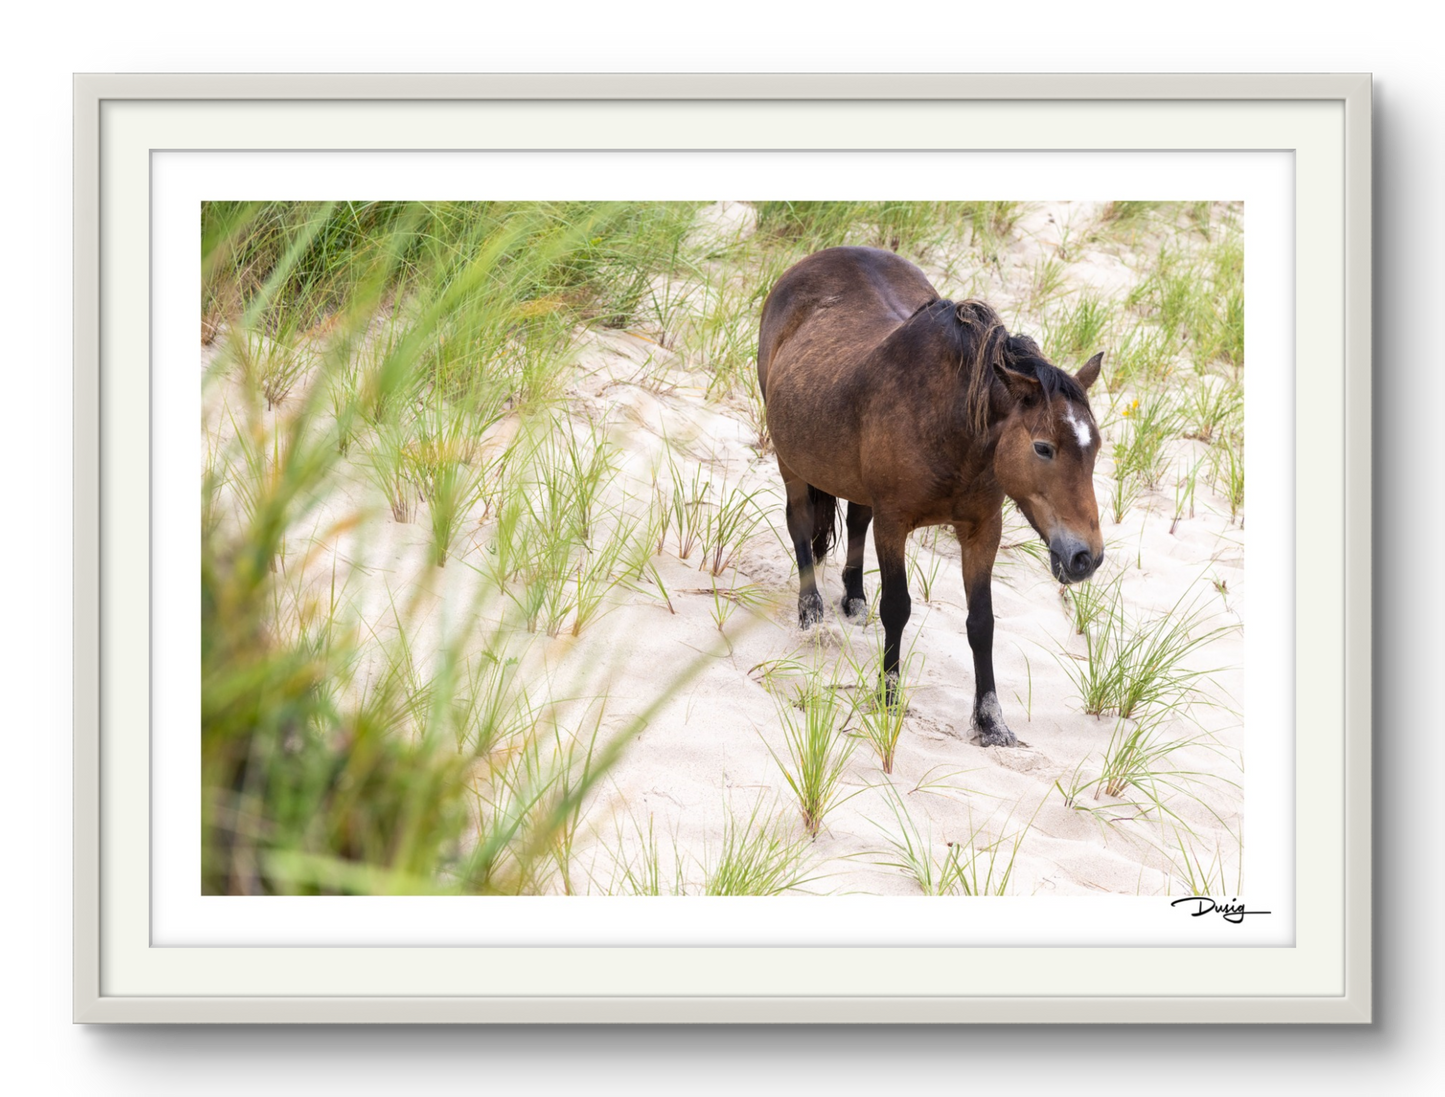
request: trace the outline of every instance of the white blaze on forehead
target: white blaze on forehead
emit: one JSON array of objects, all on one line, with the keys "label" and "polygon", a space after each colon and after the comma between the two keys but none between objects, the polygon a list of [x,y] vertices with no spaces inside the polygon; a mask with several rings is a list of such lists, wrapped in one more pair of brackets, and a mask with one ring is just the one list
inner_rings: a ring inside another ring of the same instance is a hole
[{"label": "white blaze on forehead", "polygon": [[1066,404],[1065,417],[1068,423],[1072,426],[1081,449],[1087,449],[1091,441],[1091,434],[1089,424],[1076,417],[1073,406]]}]

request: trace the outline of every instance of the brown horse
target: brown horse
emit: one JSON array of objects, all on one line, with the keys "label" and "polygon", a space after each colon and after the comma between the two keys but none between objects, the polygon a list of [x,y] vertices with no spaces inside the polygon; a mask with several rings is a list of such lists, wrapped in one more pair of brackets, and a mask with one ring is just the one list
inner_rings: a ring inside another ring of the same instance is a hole
[{"label": "brown horse", "polygon": [[842,246],[816,253],[784,272],[765,300],[761,323],[757,372],[787,497],[786,516],[800,571],[799,620],[804,629],[821,620],[824,611],[812,567],[833,545],[838,498],[847,500],[843,611],[850,618],[867,613],[862,571],[864,538],[871,520],[881,579],[880,616],[886,634],[882,671],[889,704],[895,700],[901,635],[911,611],[905,567],[905,542],[911,530],[951,524],[960,545],[976,684],[972,727],[984,746],[1016,746],[996,697],[992,658],[991,572],[1000,541],[1004,495],[1011,498],[1049,548],[1051,573],[1063,584],[1087,580],[1104,557],[1091,472],[1101,441],[1085,392],[1099,375],[1103,354],[1096,354],[1073,376],[1050,364],[1031,337],[1009,334],[992,308],[981,302],[944,300],[917,267],[887,250]]}]

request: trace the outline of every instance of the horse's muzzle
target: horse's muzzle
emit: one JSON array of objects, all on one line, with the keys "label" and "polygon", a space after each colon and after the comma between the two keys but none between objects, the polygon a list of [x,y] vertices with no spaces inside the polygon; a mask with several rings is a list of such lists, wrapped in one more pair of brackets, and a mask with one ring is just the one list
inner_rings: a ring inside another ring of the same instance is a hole
[{"label": "horse's muzzle", "polygon": [[1103,561],[1103,549],[1095,556],[1083,542],[1070,538],[1059,538],[1049,544],[1050,570],[1057,580],[1065,584],[1081,582],[1090,578]]}]

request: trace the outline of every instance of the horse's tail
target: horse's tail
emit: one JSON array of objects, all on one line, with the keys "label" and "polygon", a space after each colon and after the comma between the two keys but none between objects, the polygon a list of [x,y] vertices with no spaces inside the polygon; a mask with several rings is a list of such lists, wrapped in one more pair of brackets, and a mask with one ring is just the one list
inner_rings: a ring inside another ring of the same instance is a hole
[{"label": "horse's tail", "polygon": [[808,485],[808,496],[813,512],[813,522],[812,545],[814,561],[820,561],[826,556],[837,540],[837,525],[838,509],[836,497],[810,485]]}]

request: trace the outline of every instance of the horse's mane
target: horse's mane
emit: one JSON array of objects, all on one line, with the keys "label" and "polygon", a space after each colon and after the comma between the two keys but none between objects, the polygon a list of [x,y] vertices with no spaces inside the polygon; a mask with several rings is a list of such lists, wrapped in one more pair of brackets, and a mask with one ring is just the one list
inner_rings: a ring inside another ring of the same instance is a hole
[{"label": "horse's mane", "polygon": [[1058,395],[1087,407],[1088,401],[1084,389],[1072,375],[1049,362],[1035,341],[1030,336],[1010,334],[995,311],[986,303],[973,299],[957,303],[947,299],[935,299],[920,306],[912,316],[926,312],[950,338],[957,353],[962,378],[965,417],[970,425],[981,434],[987,430],[992,387],[997,369],[1003,368],[1032,377],[1037,381],[1046,401]]}]

